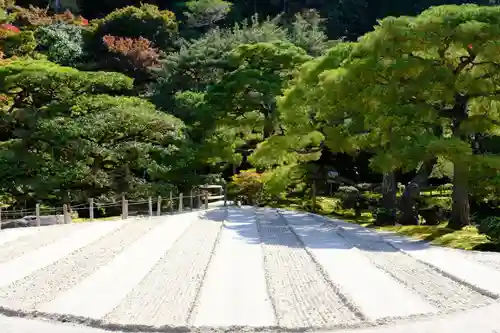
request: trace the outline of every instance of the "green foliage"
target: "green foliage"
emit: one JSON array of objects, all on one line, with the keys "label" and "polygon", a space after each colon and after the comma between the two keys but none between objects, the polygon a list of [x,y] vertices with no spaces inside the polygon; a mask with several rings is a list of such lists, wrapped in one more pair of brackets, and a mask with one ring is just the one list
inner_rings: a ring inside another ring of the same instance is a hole
[{"label": "green foliage", "polygon": [[101,41],[104,36],[109,35],[123,37],[137,38],[142,37],[147,39],[153,43],[155,47],[166,50],[172,47],[173,40],[177,34],[178,27],[174,13],[167,10],[160,10],[157,6],[148,4],[143,4],[138,7],[130,6],[115,10],[102,19],[98,20],[94,22],[95,26],[94,38],[95,42]]},{"label": "green foliage", "polygon": [[25,56],[29,56],[33,54],[36,48],[37,44],[33,31],[22,31],[16,34],[12,34],[0,40],[0,50],[8,57],[12,57],[16,56],[20,57]]},{"label": "green foliage", "polygon": [[[437,156],[454,163],[455,189],[468,192],[467,181],[473,168],[496,168],[498,156],[483,156],[474,152],[474,134],[491,135],[497,132],[499,116],[497,104],[498,49],[496,41],[499,31],[499,7],[445,6],[432,8],[416,17],[385,18],[374,31],[367,34],[356,44],[339,44],[324,57],[305,66],[295,86],[286,93],[281,105],[287,127],[304,131],[320,130],[325,136],[324,144],[333,151],[354,153],[361,150],[369,150],[376,154],[371,161],[371,167],[380,172],[391,172],[395,170],[412,170],[423,160]],[[459,225],[466,223],[467,218],[456,205],[452,220]],[[454,204],[465,206],[463,195],[461,201],[454,200]]]},{"label": "green foliage", "polygon": [[14,16],[13,14],[8,12],[8,9],[12,8],[15,4],[14,1],[10,1],[0,0],[0,24],[8,23],[12,22],[15,18],[15,14]]},{"label": "green foliage", "polygon": [[7,8],[11,7],[15,5],[15,1],[13,0],[0,0],[0,8]]},{"label": "green foliage", "polygon": [[312,55],[317,56],[322,55],[333,43],[328,40],[328,36],[326,35],[323,23],[325,21],[316,10],[309,10],[305,12],[296,14],[290,30],[290,38],[292,43],[302,48]]},{"label": "green foliage", "polygon": [[223,111],[225,115],[232,113],[236,116],[242,116],[249,112],[256,111],[261,112],[267,120],[272,117],[276,96],[280,94],[286,82],[291,79],[297,67],[309,59],[305,51],[289,43],[276,42],[272,43],[242,44],[229,55],[229,64],[235,69],[227,74],[215,85],[208,90],[208,100],[215,107],[229,107]]},{"label": "green foliage", "polygon": [[360,191],[356,188],[352,186],[341,186],[334,195],[339,198],[344,209],[352,209],[357,207],[360,199],[361,195]]},{"label": "green foliage", "polygon": [[491,216],[484,219],[480,222],[478,230],[482,233],[487,235],[489,239],[493,241],[494,242],[500,242],[500,218],[496,216]]},{"label": "green foliage", "polygon": [[270,169],[264,173],[262,179],[264,183],[264,193],[267,197],[268,201],[272,201],[274,199],[286,196],[287,192],[295,192],[300,194],[304,193],[307,186],[306,182],[308,169],[302,165],[294,164],[290,165],[285,165]]},{"label": "green foliage", "polygon": [[[249,21],[245,20],[229,28],[213,28],[197,40],[180,40],[180,50],[166,56],[163,69],[160,74],[161,78],[153,89],[153,98],[156,104],[166,110],[171,109],[174,104],[173,97],[178,91],[191,90],[204,93],[207,87],[221,79],[225,72],[232,69],[228,62],[229,54],[239,46],[245,44],[284,42],[295,43],[300,47],[304,45],[307,49],[316,52],[324,48],[324,38],[309,38],[306,45],[304,39],[310,32],[320,30],[314,23],[299,23],[290,31],[279,23],[279,17],[272,19],[260,20],[256,14]],[[316,45],[314,41],[319,41]]]},{"label": "green foliage", "polygon": [[62,23],[48,25],[39,27],[36,31],[36,37],[38,44],[38,51],[47,55],[49,60],[62,65],[74,65],[78,63],[84,54],[84,36],[83,28],[79,26]]},{"label": "green foliage", "polygon": [[242,200],[247,204],[251,205],[256,203],[260,196],[262,189],[262,175],[258,173],[253,170],[245,170],[238,174],[237,174],[232,177],[232,182],[228,185],[228,190],[231,196],[231,197]]},{"label": "green foliage", "polygon": [[210,26],[211,28],[215,22],[219,21],[225,18],[230,11],[231,7],[231,3],[223,0],[191,0],[186,2],[186,7],[189,11],[184,13],[187,18],[188,24],[194,27]]},{"label": "green foliage", "polygon": [[305,51],[289,43],[276,42],[270,43],[244,44],[235,49],[229,56],[228,63],[234,69],[223,76],[219,82],[208,89],[206,99],[215,121],[219,127],[226,128],[231,125],[233,137],[224,137],[224,141],[220,142],[221,146],[240,142],[240,146],[234,147],[246,150],[256,142],[260,142],[279,131],[279,115],[276,109],[276,97],[291,78],[296,68],[310,58]]},{"label": "green foliage", "polygon": [[156,185],[169,181],[179,165],[183,166],[182,146],[185,139],[182,122],[170,115],[158,112],[152,104],[140,98],[119,96],[132,90],[132,80],[120,74],[100,72],[84,72],[45,61],[21,60],[11,62],[0,68],[0,93],[16,96],[4,109],[0,120],[3,130],[0,148],[0,189],[14,197],[31,202],[36,199],[55,200],[64,200],[66,191],[72,191],[81,201],[89,197],[116,196],[126,191],[131,197],[160,192]]},{"label": "green foliage", "polygon": [[261,42],[283,41],[286,37],[286,32],[277,25],[276,21],[265,20],[261,24],[255,16],[251,22],[244,22],[229,29],[214,28],[200,38],[190,41],[180,40],[180,50],[166,56],[163,69],[160,74],[161,78],[154,87],[154,100],[156,104],[167,110],[173,105],[173,96],[179,91],[191,90],[201,92],[222,77],[227,66],[227,55],[234,49],[242,44],[249,44]]}]

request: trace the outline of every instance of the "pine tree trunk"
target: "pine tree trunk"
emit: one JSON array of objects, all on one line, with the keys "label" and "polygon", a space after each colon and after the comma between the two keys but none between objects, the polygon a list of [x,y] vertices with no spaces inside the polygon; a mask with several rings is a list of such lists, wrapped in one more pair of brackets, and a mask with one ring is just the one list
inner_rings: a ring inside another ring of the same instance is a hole
[{"label": "pine tree trunk", "polygon": [[377,219],[376,223],[379,225],[387,225],[394,224],[396,215],[396,200],[397,186],[394,172],[383,173],[382,190],[382,196],[381,205],[385,214],[377,215]]},{"label": "pine tree trunk", "polygon": [[467,166],[460,162],[455,161],[454,164],[453,189],[452,198],[452,209],[451,218],[448,225],[450,228],[459,229],[470,224],[470,212],[468,188],[468,175]]},{"label": "pine tree trunk", "polygon": [[399,202],[399,208],[401,212],[401,215],[399,219],[399,223],[406,225],[417,225],[419,221],[418,214],[417,204],[417,200],[420,195],[420,189],[423,185],[427,183],[428,178],[432,171],[438,159],[430,159],[432,160],[425,161],[419,169],[417,175],[407,184]]}]

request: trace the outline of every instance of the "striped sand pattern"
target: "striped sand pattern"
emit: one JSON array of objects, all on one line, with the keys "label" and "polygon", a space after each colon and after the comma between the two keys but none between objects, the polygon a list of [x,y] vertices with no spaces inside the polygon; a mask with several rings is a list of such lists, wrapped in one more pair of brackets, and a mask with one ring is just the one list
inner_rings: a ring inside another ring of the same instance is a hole
[{"label": "striped sand pattern", "polygon": [[[359,227],[339,221],[326,222],[308,214],[270,209],[240,208],[231,207],[137,220],[102,222],[0,231],[0,308],[40,312],[36,315],[104,326],[139,325],[144,328],[175,327],[187,331],[200,327],[246,326],[245,332],[262,327],[278,327],[284,331],[291,329],[356,327],[424,317],[438,317],[443,314],[483,307],[494,303],[499,290],[494,282],[499,271],[488,266],[483,257],[472,256],[460,251],[412,247],[410,242],[396,242]],[[488,262],[496,262],[497,257],[487,257]],[[456,263],[468,269],[459,268],[449,263]]]}]

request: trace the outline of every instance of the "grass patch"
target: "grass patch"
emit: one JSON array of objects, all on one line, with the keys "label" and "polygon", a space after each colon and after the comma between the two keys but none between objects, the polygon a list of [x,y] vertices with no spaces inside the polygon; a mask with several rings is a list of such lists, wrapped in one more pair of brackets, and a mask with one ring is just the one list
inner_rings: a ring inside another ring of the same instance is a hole
[{"label": "grass patch", "polygon": [[418,225],[416,226],[391,226],[377,227],[374,229],[381,231],[387,231],[394,232],[417,239],[427,241],[434,245],[467,250],[475,250],[483,248],[488,244],[494,245],[487,239],[485,235],[479,233],[476,227],[471,226],[458,230],[451,229],[446,227],[446,223],[435,226]]}]

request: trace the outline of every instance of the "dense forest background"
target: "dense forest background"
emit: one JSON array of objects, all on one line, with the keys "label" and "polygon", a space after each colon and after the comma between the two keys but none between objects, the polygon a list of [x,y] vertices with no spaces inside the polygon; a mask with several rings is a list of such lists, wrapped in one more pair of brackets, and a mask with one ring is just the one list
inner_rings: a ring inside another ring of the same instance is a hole
[{"label": "dense forest background", "polygon": [[[498,0],[366,0],[242,0],[231,1],[231,10],[223,21],[216,23],[220,26],[229,25],[249,18],[257,13],[261,17],[273,17],[282,13],[286,17],[292,17],[306,9],[316,9],[324,20],[329,39],[345,38],[349,40],[354,40],[372,29],[377,20],[388,16],[415,15],[432,6],[447,4],[458,4],[473,3],[483,5],[490,5],[497,4]],[[118,8],[132,5],[137,6],[143,3],[155,4],[162,9],[172,10],[180,20],[185,19],[186,5],[187,1],[163,1],[157,0],[137,1],[107,0],[96,2],[81,0],[60,0],[60,8],[69,8],[75,13],[79,13],[88,18],[100,18]],[[25,7],[32,5],[40,7],[50,6],[54,9],[57,0],[19,0],[18,4]]]}]

